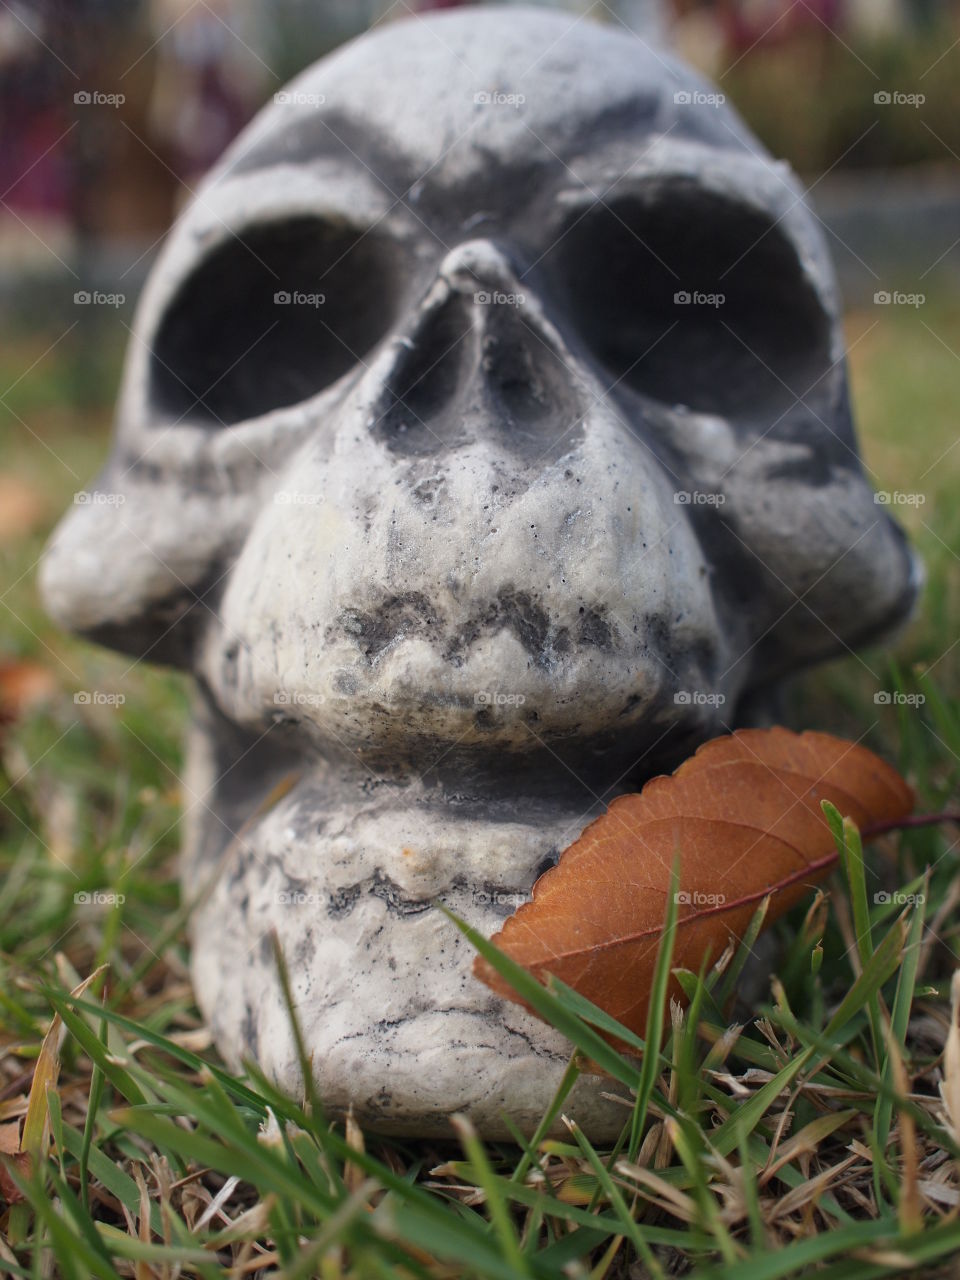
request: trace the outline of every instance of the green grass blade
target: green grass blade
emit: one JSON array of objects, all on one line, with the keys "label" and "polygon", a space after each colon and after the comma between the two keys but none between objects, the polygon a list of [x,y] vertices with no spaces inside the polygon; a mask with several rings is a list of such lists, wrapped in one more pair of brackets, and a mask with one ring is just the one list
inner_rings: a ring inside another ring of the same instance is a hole
[{"label": "green grass blade", "polygon": [[558,1086],[551,1103],[544,1114],[528,1144],[524,1144],[523,1154],[511,1176],[511,1181],[517,1182],[522,1180],[535,1161],[538,1148],[559,1115],[566,1100],[581,1074],[576,1062],[576,1055],[573,1055]]},{"label": "green grass blade", "polygon": [[[89,1181],[88,1177],[89,1157],[103,1094],[104,1073],[98,1061],[94,1059],[81,1148],[79,1155],[79,1172],[82,1204],[85,1212],[89,1212]],[[107,1021],[101,1020],[100,1041],[105,1054],[107,1041]]]},{"label": "green grass blade", "polygon": [[451,1120],[470,1163],[475,1180],[484,1192],[491,1223],[500,1244],[505,1260],[515,1268],[517,1275],[527,1277],[532,1274],[523,1251],[501,1190],[501,1182],[489,1162],[484,1146],[479,1140],[473,1127],[463,1116],[453,1116]]},{"label": "green grass blade", "polygon": [[[140,1193],[135,1181],[118,1165],[92,1144],[87,1151],[88,1169],[101,1184],[134,1215],[140,1215]],[[64,1142],[66,1150],[79,1161],[84,1145],[84,1136],[71,1126],[64,1126]],[[151,1228],[158,1235],[163,1235],[163,1223],[159,1207],[153,1203],[150,1213]]]},{"label": "green grass blade", "polygon": [[651,1249],[633,1215],[603,1162],[578,1125],[570,1122],[569,1127],[580,1148],[594,1172],[606,1198],[620,1224],[620,1232],[629,1239],[644,1263],[650,1275],[662,1280],[664,1273],[655,1255]]},{"label": "green grass blade", "polygon": [[50,993],[50,1000],[65,1026],[87,1055],[120,1094],[132,1105],[144,1105],[149,1101],[147,1096],[128,1071],[108,1054],[106,1044],[92,1031],[83,1018],[79,1017],[69,1006],[66,1000],[55,993]]},{"label": "green grass blade", "polygon": [[[830,825],[843,871],[848,883],[858,955],[862,969],[866,967],[874,952],[862,843],[857,825],[848,817],[842,817],[837,809],[828,800],[822,800],[821,807]],[[883,1032],[878,1001],[875,992],[867,1001],[871,1032],[874,1063],[879,1067],[881,1060],[881,1047],[883,1043]]]},{"label": "green grass blade", "polygon": [[769,910],[769,898],[765,898],[757,907],[738,946],[732,961],[721,979],[715,995],[715,1003],[722,1011],[734,993],[745,964],[750,957]]},{"label": "green grass blade", "polygon": [[646,1049],[642,1061],[628,1151],[631,1162],[635,1160],[643,1137],[649,1104],[660,1069],[660,1051],[667,1000],[667,995],[678,914],[679,859],[675,859],[668,888],[666,917],[658,948],[648,1008],[645,1039]]},{"label": "green grass blade", "polygon": [[[925,914],[926,891],[911,913],[909,930],[898,978],[891,1016],[891,1031],[904,1058],[908,1057],[906,1037],[916,984]],[[882,1095],[877,1100],[874,1119],[874,1127],[878,1144],[881,1150],[885,1150],[890,1130],[893,1108],[893,1098]],[[883,1071],[884,1081],[892,1088],[892,1066],[889,1053],[886,1054]],[[929,872],[923,883],[929,885]]]}]

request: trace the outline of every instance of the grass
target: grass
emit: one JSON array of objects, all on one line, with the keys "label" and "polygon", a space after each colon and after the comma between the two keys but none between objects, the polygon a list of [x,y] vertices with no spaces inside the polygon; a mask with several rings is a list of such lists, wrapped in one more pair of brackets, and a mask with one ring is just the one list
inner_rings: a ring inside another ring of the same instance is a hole
[{"label": "grass", "polygon": [[[387,1140],[326,1119],[321,1099],[283,1098],[251,1067],[238,1077],[219,1064],[193,1002],[175,877],[181,740],[189,694],[182,677],[142,668],[58,634],[36,600],[33,567],[51,522],[102,460],[119,341],[103,346],[100,393],[73,412],[77,357],[68,339],[46,355],[47,336],[11,342],[0,359],[4,387],[39,360],[6,397],[16,415],[0,446],[0,473],[34,496],[33,515],[3,537],[3,659],[37,663],[49,677],[45,694],[0,734],[0,1149],[26,1118],[34,1161],[6,1161],[2,1186],[23,1196],[0,1215],[0,1265],[13,1276],[289,1276],[657,1277],[681,1273],[758,1280],[816,1274],[846,1280],[911,1273],[948,1275],[960,1248],[960,1031],[951,1038],[951,980],[959,962],[956,830],[949,826],[915,829],[878,841],[861,861],[854,831],[840,831],[843,868],[819,895],[705,975],[681,974],[692,1012],[651,1027],[630,1056],[609,1047],[610,1019],[559,983],[547,990],[515,971],[530,1001],[571,1040],[570,1069],[535,1140],[484,1144],[461,1120],[445,1144]],[[960,632],[956,569],[960,520],[953,498],[960,469],[954,414],[960,303],[934,294],[921,317],[895,308],[849,317],[853,384],[867,463],[878,487],[923,493],[925,504],[898,512],[926,561],[929,585],[917,620],[891,655],[881,649],[804,676],[792,694],[790,722],[859,736],[897,762],[918,790],[920,810],[956,809],[960,766],[960,682],[951,646]],[[617,1145],[596,1149],[569,1115],[560,1138],[546,1136],[578,1074],[593,1062],[623,1102],[624,1131]],[[83,687],[124,693],[122,707],[75,705],[72,694]],[[925,703],[875,704],[878,687],[925,696]],[[511,977],[510,965],[477,936],[473,943]],[[751,949],[771,959],[758,982]],[[665,984],[670,956],[662,952],[657,983]]]}]

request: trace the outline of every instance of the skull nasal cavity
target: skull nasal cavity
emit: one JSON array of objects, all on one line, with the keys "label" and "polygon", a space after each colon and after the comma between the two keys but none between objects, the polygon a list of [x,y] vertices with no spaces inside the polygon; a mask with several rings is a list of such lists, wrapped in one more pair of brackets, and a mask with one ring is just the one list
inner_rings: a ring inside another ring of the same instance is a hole
[{"label": "skull nasal cavity", "polygon": [[425,454],[483,439],[527,461],[546,461],[570,449],[580,436],[581,403],[570,372],[533,320],[524,314],[521,295],[479,292],[472,296],[458,293],[425,316],[407,345],[402,348],[386,389],[374,431],[392,451],[406,455]]}]

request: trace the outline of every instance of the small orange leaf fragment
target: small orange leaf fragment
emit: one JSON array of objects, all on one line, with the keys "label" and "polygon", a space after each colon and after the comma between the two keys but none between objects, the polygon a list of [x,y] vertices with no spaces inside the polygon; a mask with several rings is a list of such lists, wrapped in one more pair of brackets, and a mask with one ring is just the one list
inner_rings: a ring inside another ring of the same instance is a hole
[{"label": "small orange leaf fragment", "polygon": [[57,679],[50,669],[34,661],[0,661],[0,719],[15,720],[34,708],[53,699],[59,691]]},{"label": "small orange leaf fragment", "polygon": [[[60,1052],[66,1031],[59,1014],[55,1013],[41,1045],[34,1071],[20,1143],[20,1152],[35,1159],[45,1158],[49,1141],[49,1119],[48,1090],[57,1088],[60,1069]],[[71,997],[79,998],[106,969],[108,965],[102,965],[71,991]]]}]

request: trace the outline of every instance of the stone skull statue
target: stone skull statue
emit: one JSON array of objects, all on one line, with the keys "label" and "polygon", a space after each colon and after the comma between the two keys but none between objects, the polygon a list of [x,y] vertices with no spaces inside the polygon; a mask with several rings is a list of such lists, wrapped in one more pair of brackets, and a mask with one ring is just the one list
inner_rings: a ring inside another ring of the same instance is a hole
[{"label": "stone skull statue", "polygon": [[[916,588],[909,550],[865,480],[852,427],[837,298],[823,234],[788,168],[770,159],[719,95],[671,55],[626,32],[545,10],[473,9],[406,20],[375,30],[304,72],[239,136],[171,232],[139,305],[120,398],[115,446],[96,489],[125,499],[77,506],[56,532],[41,571],[46,603],[56,620],[96,641],[194,673],[196,706],[184,787],[188,818],[184,868],[198,1000],[229,1063],[251,1058],[286,1089],[303,1088],[270,942],[279,936],[321,1097],[381,1132],[442,1135],[457,1110],[490,1136],[505,1134],[502,1113],[529,1132],[551,1099],[570,1052],[560,1034],[489,992],[471,974],[472,950],[436,905],[438,899],[489,935],[604,803],[681,759],[701,741],[750,718],[789,672],[883,634],[907,614]],[[583,1077],[568,1107],[599,1138],[619,1131],[625,1113],[604,1081]]]}]

